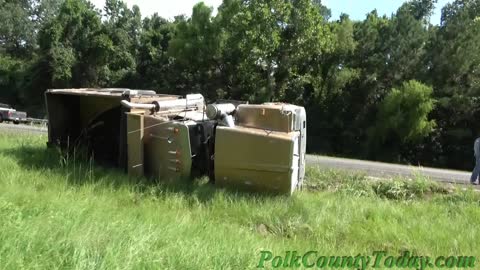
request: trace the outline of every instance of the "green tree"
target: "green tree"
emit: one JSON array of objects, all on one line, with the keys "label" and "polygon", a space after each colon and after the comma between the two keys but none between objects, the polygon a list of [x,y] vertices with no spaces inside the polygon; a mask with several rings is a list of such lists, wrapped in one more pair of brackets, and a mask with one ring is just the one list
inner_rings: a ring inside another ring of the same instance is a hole
[{"label": "green tree", "polygon": [[5,55],[0,54],[0,102],[13,104],[22,106],[24,102],[23,92],[19,90],[21,90],[23,85],[25,70],[27,68],[25,62]]},{"label": "green tree", "polygon": [[122,0],[107,0],[104,8],[105,20],[103,24],[106,33],[112,42],[113,47],[109,54],[107,64],[100,75],[103,81],[102,85],[116,86],[126,82],[135,72],[137,66],[136,61],[137,51],[139,46],[141,30],[141,16],[139,8],[135,4],[130,10]]},{"label": "green tree", "polygon": [[0,51],[4,51],[6,53],[18,58],[26,58],[31,57],[35,43],[35,25],[32,16],[34,12],[32,7],[33,1],[25,0],[0,0],[0,18],[2,18],[2,22],[0,24]]},{"label": "green tree", "polygon": [[471,145],[475,137],[479,135],[480,125],[477,121],[480,117],[480,110],[478,106],[480,91],[480,19],[480,2],[475,0],[458,0],[446,5],[442,10],[441,24],[435,30],[435,34],[431,36],[427,61],[428,72],[425,79],[434,86],[434,95],[440,101],[434,113],[441,131],[437,137],[438,147],[432,150],[434,156],[438,156],[441,163],[450,166],[465,169],[470,169]]},{"label": "green tree", "polygon": [[101,22],[99,13],[93,8],[92,4],[84,0],[77,1],[71,0],[66,0],[62,5],[57,16],[52,20],[47,22],[40,31],[39,36],[39,42],[42,59],[39,63],[39,67],[42,66],[46,67],[47,74],[40,75],[50,78],[50,86],[55,87],[87,87],[100,86],[106,84],[100,74],[104,74],[104,70],[109,67],[106,65],[113,54],[114,49],[113,42],[105,32]]},{"label": "green tree", "polygon": [[434,6],[434,1],[430,0],[417,0],[407,2],[400,7],[397,12],[392,18],[386,33],[383,38],[384,39],[385,53],[384,57],[385,65],[384,77],[388,88],[399,84],[405,81],[413,79],[420,79],[419,76],[425,69],[424,60],[426,53],[426,46],[429,36],[428,29],[429,25],[427,23]]},{"label": "green tree", "polygon": [[[332,68],[336,69],[342,60],[334,56],[337,42],[341,43],[345,42],[345,48],[353,44],[348,39],[342,40],[341,27],[333,26],[328,25],[315,5],[312,5],[311,1],[305,0],[292,1],[286,26],[283,28],[279,48],[275,54],[278,62],[278,71],[275,76],[276,87],[275,98],[278,100],[293,102],[298,104],[323,103],[322,97],[325,95],[325,87],[328,83],[329,78],[328,74]],[[343,26],[347,24],[339,23]]]},{"label": "green tree", "polygon": [[212,14],[212,9],[201,2],[194,6],[191,18],[179,21],[176,25],[175,30],[175,34],[169,43],[168,52],[170,56],[174,58],[174,68],[179,71],[179,76],[183,78],[183,83],[177,86],[180,92],[191,91],[204,93],[206,97],[214,99],[217,97],[217,91],[220,87],[218,81],[220,65],[221,41],[220,32],[217,24],[213,21]]},{"label": "green tree", "polygon": [[151,17],[144,18],[137,58],[137,74],[136,85],[149,89],[158,89],[165,93],[175,93],[178,86],[178,76],[173,69],[168,53],[169,43],[174,34],[175,24],[168,21],[154,13]]},{"label": "green tree", "polygon": [[379,151],[378,147],[382,146],[382,152],[392,151],[390,155],[398,154],[401,143],[414,142],[419,142],[433,131],[436,125],[434,120],[429,119],[429,115],[434,108],[435,101],[432,97],[432,88],[413,80],[403,83],[400,88],[393,88],[380,103],[374,127],[370,131],[370,142],[374,147],[373,151]]},{"label": "green tree", "polygon": [[276,83],[274,77],[279,62],[277,52],[280,47],[282,33],[288,23],[288,17],[291,10],[291,3],[278,0],[273,1],[259,0],[252,1],[234,0],[225,0],[219,8],[218,21],[222,29],[223,43],[225,49],[221,51],[224,64],[223,72],[225,79],[226,95],[235,99],[242,99],[250,101],[266,101],[274,99]]},{"label": "green tree", "polygon": [[354,149],[347,144],[355,140],[352,130],[352,112],[355,107],[361,106],[357,101],[353,102],[352,96],[358,91],[350,91],[350,85],[358,78],[360,70],[352,66],[351,62],[357,43],[354,39],[354,28],[353,23],[344,13],[339,21],[333,22],[328,25],[329,40],[330,42],[328,46],[323,46],[323,50],[316,54],[313,62],[309,66],[313,68],[310,74],[317,82],[310,87],[307,87],[303,96],[309,116],[312,116],[308,126],[310,141],[310,149],[317,151],[324,151],[328,153],[347,153]]},{"label": "green tree", "polygon": [[[341,95],[326,102],[331,106],[328,119],[336,119],[330,123],[325,121],[324,132],[328,134],[337,134],[328,139],[334,144],[333,152],[356,156],[363,152],[368,157],[369,149],[367,127],[373,127],[379,105],[390,92],[392,88],[395,88],[410,80],[422,80],[427,69],[425,64],[428,51],[426,45],[430,36],[429,30],[430,26],[426,23],[433,7],[433,1],[414,0],[404,3],[391,18],[384,16],[380,18],[375,10],[368,14],[365,20],[354,24],[354,51],[345,60],[340,71],[331,73],[343,79],[342,72],[348,76]],[[336,88],[329,85],[325,89],[332,89]],[[349,44],[347,41],[339,44]],[[343,45],[336,45],[337,49]],[[401,140],[398,145],[402,146]],[[338,127],[332,130],[334,126]]]},{"label": "green tree", "polygon": [[320,14],[325,21],[328,21],[331,17],[331,11],[327,6],[323,5],[322,1],[320,0],[312,0],[313,3],[315,7],[317,7]]},{"label": "green tree", "polygon": [[36,28],[37,30],[41,28],[41,26],[50,20],[54,19],[58,14],[60,7],[63,3],[66,0],[33,0],[37,2],[38,3],[33,4],[35,8],[34,9],[34,15],[33,17],[36,24]]}]

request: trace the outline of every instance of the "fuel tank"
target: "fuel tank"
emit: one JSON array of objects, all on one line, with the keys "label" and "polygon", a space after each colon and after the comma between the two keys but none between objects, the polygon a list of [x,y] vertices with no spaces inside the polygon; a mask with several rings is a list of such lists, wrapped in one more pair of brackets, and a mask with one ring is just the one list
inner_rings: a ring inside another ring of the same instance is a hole
[{"label": "fuel tank", "polygon": [[238,105],[235,114],[235,126],[228,126],[217,127],[215,139],[215,183],[221,186],[233,186],[240,189],[292,194],[295,190],[302,185],[305,173],[306,125],[306,116],[304,108],[287,104],[275,103],[268,103],[259,105]]}]

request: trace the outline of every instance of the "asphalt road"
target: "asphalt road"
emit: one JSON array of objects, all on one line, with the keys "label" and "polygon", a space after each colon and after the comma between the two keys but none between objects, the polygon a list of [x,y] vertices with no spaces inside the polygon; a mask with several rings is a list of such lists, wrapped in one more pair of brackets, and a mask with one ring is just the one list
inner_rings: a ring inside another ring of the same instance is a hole
[{"label": "asphalt road", "polygon": [[403,165],[386,163],[369,161],[339,158],[311,155],[307,155],[306,160],[307,164],[314,165],[321,167],[337,169],[360,172],[363,172],[370,176],[382,178],[401,176],[411,178],[421,175],[436,181],[450,183],[469,185],[469,181],[471,173],[469,172],[453,170],[414,166]]},{"label": "asphalt road", "polygon": [[[312,155],[307,155],[306,160],[307,164],[326,168],[346,170],[349,171],[363,172],[370,176],[382,178],[398,176],[409,177],[413,177],[417,175],[422,175],[437,181],[451,183],[469,185],[470,172],[433,168],[417,166],[411,166],[378,162],[340,158]],[[25,125],[0,124],[0,132],[16,132],[38,134],[46,134],[48,128]]]},{"label": "asphalt road", "polygon": [[23,133],[46,134],[48,130],[47,129],[46,127],[41,127],[29,125],[23,125],[21,124],[17,125],[9,123],[0,123],[0,132],[4,132]]}]

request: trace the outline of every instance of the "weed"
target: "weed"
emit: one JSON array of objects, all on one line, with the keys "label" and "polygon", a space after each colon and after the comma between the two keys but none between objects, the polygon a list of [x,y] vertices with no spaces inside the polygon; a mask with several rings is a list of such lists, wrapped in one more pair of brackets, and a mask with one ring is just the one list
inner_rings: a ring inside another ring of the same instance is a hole
[{"label": "weed", "polygon": [[82,159],[76,154],[69,155],[45,147],[46,136],[12,136],[0,135],[0,268],[5,269],[243,269],[256,268],[261,250],[268,250],[280,255],[291,249],[303,253],[313,249],[324,255],[346,255],[369,254],[376,250],[385,250],[395,255],[406,249],[427,256],[472,255],[477,256],[480,249],[478,222],[480,218],[480,201],[477,191],[446,191],[426,179],[383,181],[374,181],[363,175],[313,168],[308,168],[305,190],[295,193],[292,197],[242,193],[217,188],[205,179],[192,180],[186,179],[178,183],[165,183],[144,178],[129,177],[119,170],[96,167],[94,160]]}]

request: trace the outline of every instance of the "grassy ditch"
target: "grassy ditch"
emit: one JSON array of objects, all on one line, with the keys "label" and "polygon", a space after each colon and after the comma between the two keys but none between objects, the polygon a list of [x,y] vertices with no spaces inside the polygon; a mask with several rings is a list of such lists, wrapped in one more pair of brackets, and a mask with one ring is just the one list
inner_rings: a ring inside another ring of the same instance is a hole
[{"label": "grassy ditch", "polygon": [[425,256],[480,255],[480,196],[475,192],[453,190],[418,177],[413,180],[373,181],[362,175],[308,168],[306,187],[291,197],[238,193],[217,188],[207,183],[206,179],[199,179],[188,182],[164,184],[141,179],[131,178],[116,170],[97,167],[92,162],[64,156],[54,149],[45,149],[46,136],[0,134],[0,269],[248,269],[257,267],[262,249],[277,254],[295,250],[302,254],[312,249],[326,255],[370,255],[373,251],[382,250],[396,256],[406,250]]}]

